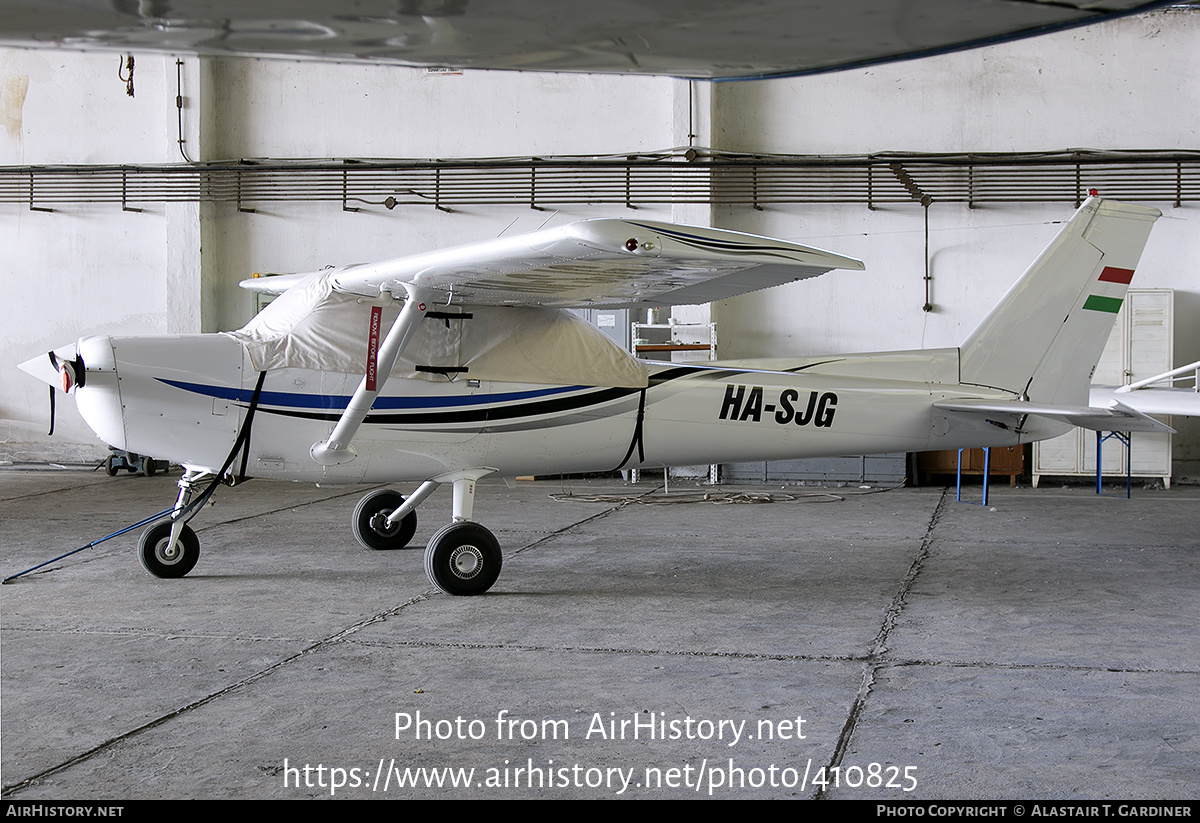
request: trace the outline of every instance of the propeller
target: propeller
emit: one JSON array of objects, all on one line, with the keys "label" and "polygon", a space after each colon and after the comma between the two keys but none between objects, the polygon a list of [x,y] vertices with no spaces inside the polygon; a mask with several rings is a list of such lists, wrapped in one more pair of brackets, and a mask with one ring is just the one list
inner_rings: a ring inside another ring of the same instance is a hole
[{"label": "propeller", "polygon": [[68,393],[85,385],[86,379],[86,370],[85,365],[75,346],[71,345],[47,352],[46,358],[39,356],[20,364],[20,369],[48,384],[50,391],[50,426],[47,436],[53,436],[56,412],[56,388]]},{"label": "propeller", "polygon": [[[49,430],[47,436],[52,436],[54,432],[55,412],[56,407],[55,388],[52,384],[49,388],[50,412],[50,421]],[[51,350],[48,354],[52,365],[57,370],[59,367],[58,357]]]}]

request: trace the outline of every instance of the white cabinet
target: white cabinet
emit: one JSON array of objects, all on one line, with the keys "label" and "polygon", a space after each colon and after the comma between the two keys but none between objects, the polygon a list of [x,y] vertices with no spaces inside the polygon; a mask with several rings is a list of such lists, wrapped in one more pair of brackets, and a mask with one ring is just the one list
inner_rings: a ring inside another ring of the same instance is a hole
[{"label": "white cabinet", "polygon": [[716,360],[717,335],[715,323],[673,323],[666,324],[633,322],[631,326],[634,355],[646,359],[673,362],[707,361]]},{"label": "white cabinet", "polygon": [[[1164,373],[1173,368],[1173,291],[1168,289],[1130,289],[1127,294],[1092,380],[1093,385],[1118,386]],[[1169,485],[1171,473],[1171,435],[1163,433],[1134,432],[1129,451],[1115,438],[1107,440],[1102,447],[1103,475],[1124,476],[1128,467],[1134,477],[1162,477],[1165,485]],[[1090,430],[1076,429],[1060,437],[1033,444],[1033,486],[1037,486],[1041,475],[1070,476],[1094,476],[1096,463],[1096,433]]]}]

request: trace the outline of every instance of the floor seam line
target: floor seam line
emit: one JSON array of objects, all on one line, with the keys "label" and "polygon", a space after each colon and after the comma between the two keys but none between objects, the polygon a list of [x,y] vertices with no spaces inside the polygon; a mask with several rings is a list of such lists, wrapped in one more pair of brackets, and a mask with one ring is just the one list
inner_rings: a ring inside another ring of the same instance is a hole
[{"label": "floor seam line", "polygon": [[[918,551],[893,598],[865,660],[858,690],[847,714],[846,721],[839,735],[830,761],[825,768],[826,778],[831,771],[840,767],[874,683],[877,672],[888,663],[884,658],[887,640],[904,605],[913,584],[919,575],[928,556],[934,533],[944,511],[950,488],[945,487],[932,513]],[[816,793],[813,799],[828,799],[828,785],[828,781]]]}]

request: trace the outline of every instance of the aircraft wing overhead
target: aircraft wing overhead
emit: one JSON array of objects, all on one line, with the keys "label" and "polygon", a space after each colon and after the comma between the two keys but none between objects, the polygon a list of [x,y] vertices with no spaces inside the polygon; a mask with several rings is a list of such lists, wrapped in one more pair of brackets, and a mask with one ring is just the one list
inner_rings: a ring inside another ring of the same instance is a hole
[{"label": "aircraft wing overhead", "polygon": [[348,267],[332,274],[336,291],[376,298],[383,290],[402,296],[406,283],[437,291],[449,302],[464,305],[514,305],[562,308],[601,308],[701,304],[819,275],[836,268],[863,270],[862,261],[795,244],[732,231],[635,220],[601,219],[576,222],[559,228],[378,263]]},{"label": "aircraft wing overhead", "polygon": [[580,0],[491,0],[485,3],[462,0],[269,0],[177,0],[150,2],[106,0],[0,0],[0,45],[176,54],[231,55],[485,69],[660,74],[697,78],[746,78],[817,73],[953,51],[1095,22],[1164,5],[1163,0],[1043,0],[1016,2],[989,0],[766,0],[747,5],[718,0],[644,0],[597,3]]}]

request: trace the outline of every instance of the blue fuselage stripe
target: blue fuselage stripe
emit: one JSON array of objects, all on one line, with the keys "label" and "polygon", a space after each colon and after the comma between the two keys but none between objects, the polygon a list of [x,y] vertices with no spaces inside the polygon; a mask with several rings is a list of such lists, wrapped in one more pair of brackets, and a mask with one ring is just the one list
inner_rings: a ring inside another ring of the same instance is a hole
[{"label": "blue fuselage stripe", "polygon": [[[440,396],[432,397],[410,396],[379,396],[373,405],[374,410],[428,409],[440,407],[465,407],[518,401],[548,397],[589,388],[585,386],[569,386],[525,391],[461,396]],[[324,395],[271,391],[262,391],[259,400],[259,405],[292,408],[328,410],[344,410],[352,397],[343,395]],[[250,402],[253,390],[201,384],[158,378],[161,382],[186,391],[225,400],[246,403]]]}]

